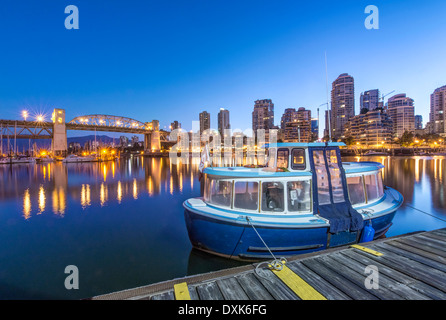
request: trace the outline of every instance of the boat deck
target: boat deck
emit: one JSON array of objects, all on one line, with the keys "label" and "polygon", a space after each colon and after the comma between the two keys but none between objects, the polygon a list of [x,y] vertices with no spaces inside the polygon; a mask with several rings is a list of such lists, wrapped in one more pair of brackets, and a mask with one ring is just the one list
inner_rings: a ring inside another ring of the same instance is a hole
[{"label": "boat deck", "polygon": [[[172,280],[160,283],[94,297],[92,299],[172,300],[176,299],[207,300],[291,300],[321,299],[336,300],[403,300],[410,299],[417,300],[446,300],[446,228],[432,231],[412,234],[377,240],[359,246],[341,247],[299,256],[289,259],[281,271],[272,271],[263,263],[256,269],[257,263],[235,268]],[[373,276],[375,281],[370,281]]]}]

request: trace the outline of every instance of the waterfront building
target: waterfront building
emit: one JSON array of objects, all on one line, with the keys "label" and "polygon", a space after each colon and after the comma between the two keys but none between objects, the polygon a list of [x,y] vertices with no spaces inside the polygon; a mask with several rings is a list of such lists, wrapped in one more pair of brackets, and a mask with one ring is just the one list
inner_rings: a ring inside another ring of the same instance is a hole
[{"label": "waterfront building", "polygon": [[394,137],[400,138],[404,133],[406,131],[414,133],[415,124],[414,105],[414,100],[406,96],[406,94],[398,94],[388,99],[387,106],[387,112],[391,118],[393,122],[393,133]]},{"label": "waterfront building", "polygon": [[430,121],[432,128],[432,132],[439,134],[446,137],[446,115],[445,117],[446,111],[446,85],[436,89],[431,95],[430,108]]},{"label": "waterfront building", "polygon": [[262,100],[256,100],[254,105],[254,109],[252,113],[252,128],[255,134],[258,129],[263,129],[267,132],[274,127],[274,105],[271,99],[264,99]]},{"label": "waterfront building", "polygon": [[332,138],[336,140],[344,137],[344,127],[348,120],[355,115],[355,106],[354,83],[354,78],[347,73],[343,73],[332,83],[331,100],[331,122]]},{"label": "waterfront building", "polygon": [[302,107],[296,111],[291,114],[291,121],[286,122],[284,132],[284,138],[285,142],[312,142],[311,117],[311,110],[307,110]]},{"label": "waterfront building", "polygon": [[199,120],[200,134],[204,133],[202,132],[209,129],[210,129],[210,113],[206,112],[208,111],[204,111],[199,114]]},{"label": "waterfront building", "polygon": [[345,137],[352,137],[356,143],[363,146],[376,147],[383,147],[387,144],[392,143],[393,139],[393,122],[389,115],[381,108],[377,108],[377,109],[362,113],[351,118],[345,125]]},{"label": "waterfront building", "polygon": [[380,101],[380,93],[378,89],[372,89],[374,90],[369,90],[362,93],[361,92],[360,101],[360,111],[361,113],[363,109],[372,110],[373,110],[379,107],[382,107],[382,103]]},{"label": "waterfront building", "polygon": [[281,126],[280,126],[282,130],[285,130],[286,124],[287,122],[291,122],[292,121],[292,117],[296,110],[295,108],[286,108],[281,118]]},{"label": "waterfront building", "polygon": [[415,115],[414,119],[415,119],[414,129],[417,130],[422,130],[423,128],[423,119],[422,115]]},{"label": "waterfront building", "polygon": [[220,108],[220,112],[218,114],[218,130],[220,134],[221,137],[224,137],[224,130],[230,129],[230,123],[229,114],[229,110],[223,109],[225,108]]}]

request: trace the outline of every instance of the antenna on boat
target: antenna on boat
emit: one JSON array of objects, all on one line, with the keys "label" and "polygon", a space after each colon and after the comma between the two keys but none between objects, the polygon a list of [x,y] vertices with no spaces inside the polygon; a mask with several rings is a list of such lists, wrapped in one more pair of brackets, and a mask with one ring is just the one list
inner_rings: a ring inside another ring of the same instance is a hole
[{"label": "antenna on boat", "polygon": [[328,78],[327,59],[327,54],[325,50],[325,62],[326,80],[326,93],[327,103],[326,101],[327,107],[327,115],[329,119],[328,120],[329,141],[330,142],[332,142],[331,122],[331,117],[329,107],[329,99]]}]

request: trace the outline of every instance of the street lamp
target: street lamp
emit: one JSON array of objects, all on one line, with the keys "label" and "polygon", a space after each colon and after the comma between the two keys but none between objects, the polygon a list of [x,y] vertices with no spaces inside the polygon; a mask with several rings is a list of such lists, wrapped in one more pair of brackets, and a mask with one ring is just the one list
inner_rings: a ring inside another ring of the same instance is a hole
[{"label": "street lamp", "polygon": [[22,113],[22,115],[25,121],[26,121],[28,116],[29,116],[29,114],[27,110],[23,110]]},{"label": "street lamp", "polygon": [[44,116],[42,115],[37,115],[36,117],[36,121],[40,123],[40,122],[44,122]]}]

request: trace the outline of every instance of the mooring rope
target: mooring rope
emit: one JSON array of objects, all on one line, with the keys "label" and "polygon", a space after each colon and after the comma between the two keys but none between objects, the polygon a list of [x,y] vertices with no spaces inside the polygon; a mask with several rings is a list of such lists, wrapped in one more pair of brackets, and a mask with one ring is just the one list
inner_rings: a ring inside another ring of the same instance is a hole
[{"label": "mooring rope", "polygon": [[262,242],[269,252],[273,258],[273,262],[264,262],[258,263],[255,269],[256,274],[261,277],[267,280],[269,280],[269,279],[265,274],[263,270],[260,270],[260,266],[264,264],[266,264],[271,268],[278,271],[282,270],[284,265],[287,261],[286,258],[282,257],[278,260],[276,257],[263,239],[258,232],[252,223],[250,218],[246,215],[246,219],[248,223],[253,229]]}]

